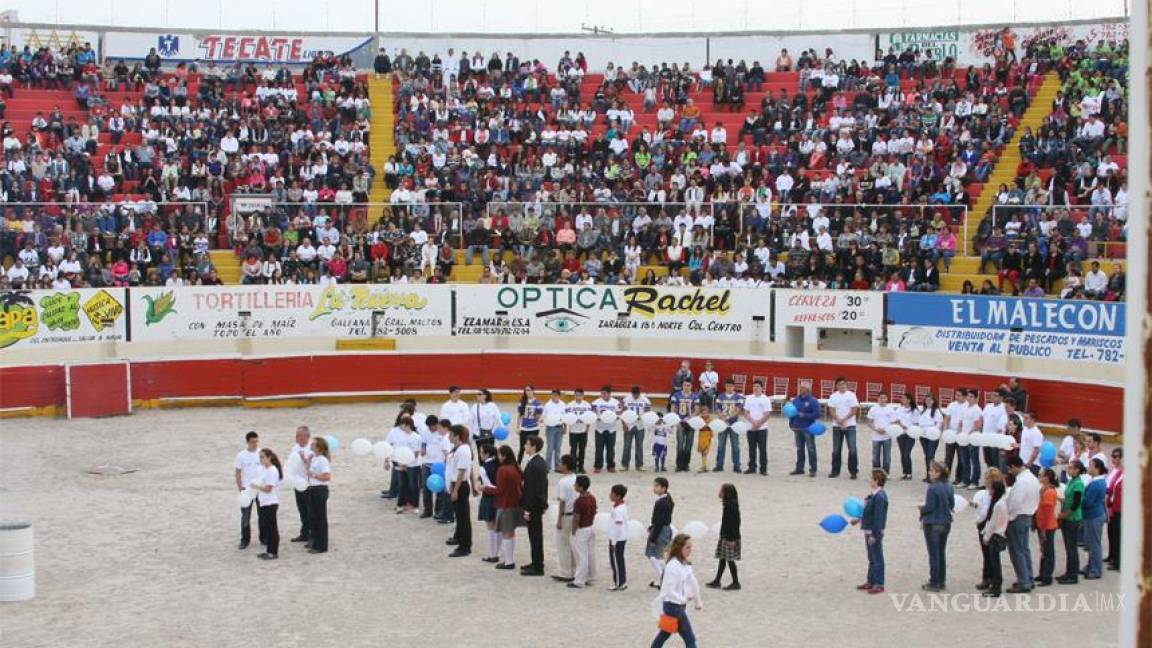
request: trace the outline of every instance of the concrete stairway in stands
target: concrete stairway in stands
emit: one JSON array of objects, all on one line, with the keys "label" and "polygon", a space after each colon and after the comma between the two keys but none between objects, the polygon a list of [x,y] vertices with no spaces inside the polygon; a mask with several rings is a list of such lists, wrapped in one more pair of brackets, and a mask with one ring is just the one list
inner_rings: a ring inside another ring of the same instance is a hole
[{"label": "concrete stairway in stands", "polygon": [[223,283],[228,285],[239,284],[241,281],[241,262],[232,249],[220,249],[216,250],[210,250],[209,254],[213,265],[217,271],[218,276]]},{"label": "concrete stairway in stands", "polygon": [[[388,76],[378,78],[373,74],[368,80],[370,101],[372,112],[369,146],[371,163],[377,174],[369,195],[369,201],[373,203],[383,203],[388,201],[391,192],[385,185],[383,175],[384,165],[396,151],[394,136],[395,123],[394,92],[392,79]],[[371,210],[375,213],[379,210]]]},{"label": "concrete stairway in stands", "polygon": [[984,216],[994,204],[998,187],[1003,183],[1011,187],[1015,181],[1017,168],[1021,162],[1019,143],[1026,127],[1030,127],[1034,133],[1039,131],[1044,119],[1051,111],[1052,102],[1062,85],[1057,72],[1049,71],[1032,98],[1028,108],[1023,115],[1011,141],[1005,146],[996,165],[983,186],[981,193],[968,215],[968,227],[957,232],[959,255],[953,261],[950,272],[941,275],[941,290],[945,292],[960,292],[965,281],[971,281],[978,290],[984,280],[993,276],[979,274],[979,258],[975,254],[973,243],[978,226]]}]

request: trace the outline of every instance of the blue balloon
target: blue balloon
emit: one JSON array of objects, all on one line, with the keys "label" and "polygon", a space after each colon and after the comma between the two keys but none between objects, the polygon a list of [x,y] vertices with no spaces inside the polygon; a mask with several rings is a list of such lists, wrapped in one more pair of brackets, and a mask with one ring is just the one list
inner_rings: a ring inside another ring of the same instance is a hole
[{"label": "blue balloon", "polygon": [[814,436],[820,436],[826,432],[826,425],[819,421],[814,421],[808,428],[808,432]]},{"label": "blue balloon", "polygon": [[425,482],[426,487],[430,492],[439,493],[445,489],[445,482],[443,476],[435,474],[431,474]]},{"label": "blue balloon", "polygon": [[444,478],[446,468],[444,462],[437,462],[430,465],[430,475],[437,475]]},{"label": "blue balloon", "polygon": [[1055,463],[1054,457],[1049,457],[1041,455],[1038,460],[1039,465],[1046,469],[1052,467]]},{"label": "blue balloon", "polygon": [[865,505],[864,501],[856,497],[848,497],[844,503],[843,508],[846,515],[851,518],[858,518],[862,517],[864,511]]},{"label": "blue balloon", "polygon": [[827,532],[833,534],[837,534],[841,532],[847,527],[848,523],[844,517],[838,514],[830,514],[822,519],[819,524],[822,529]]},{"label": "blue balloon", "polygon": [[511,423],[511,415],[506,412],[501,412],[501,419],[502,423],[506,426]]},{"label": "blue balloon", "polygon": [[333,435],[323,435],[328,444],[331,451],[335,451],[339,449],[340,445],[338,439]]},{"label": "blue balloon", "polygon": [[1057,447],[1052,441],[1046,441],[1041,444],[1039,455],[1041,459],[1046,458],[1054,460],[1057,455]]},{"label": "blue balloon", "polygon": [[782,412],[785,417],[790,419],[795,417],[799,413],[795,405],[789,402],[783,405]]},{"label": "blue balloon", "polygon": [[509,430],[505,427],[498,427],[493,431],[493,435],[495,439],[499,441],[503,441],[507,439],[509,435]]}]

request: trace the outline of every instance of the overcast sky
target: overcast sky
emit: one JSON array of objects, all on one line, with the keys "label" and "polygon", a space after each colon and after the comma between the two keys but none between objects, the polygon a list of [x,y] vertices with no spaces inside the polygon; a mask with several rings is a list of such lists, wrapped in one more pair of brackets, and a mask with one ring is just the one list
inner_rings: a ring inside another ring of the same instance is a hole
[{"label": "overcast sky", "polygon": [[[379,0],[381,30],[407,32],[571,33],[579,31],[582,24],[610,27],[618,33],[637,32],[875,28],[1037,21],[1046,21],[1119,16],[1126,12],[1126,0],[818,0],[814,2],[772,3],[750,0],[548,0],[428,0],[422,3]],[[246,29],[289,31],[373,31],[375,0],[269,0],[250,2],[231,0],[0,0],[0,8],[17,11],[22,22],[33,22],[221,30]]]}]

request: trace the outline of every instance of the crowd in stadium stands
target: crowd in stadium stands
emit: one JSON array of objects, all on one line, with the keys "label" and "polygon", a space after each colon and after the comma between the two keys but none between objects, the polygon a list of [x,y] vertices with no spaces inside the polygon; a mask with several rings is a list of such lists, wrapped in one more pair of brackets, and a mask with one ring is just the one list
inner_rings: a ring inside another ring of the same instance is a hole
[{"label": "crowd in stadium stands", "polygon": [[[1065,46],[1040,43],[1000,49],[990,64],[964,69],[913,49],[878,53],[876,62],[838,60],[833,51],[780,52],[769,65],[721,60],[699,71],[677,64],[607,66],[601,82],[581,54],[565,54],[553,69],[512,53],[380,54],[374,72],[396,77],[396,155],[374,172],[366,150],[371,113],[366,84],[347,59],[319,57],[302,71],[240,64],[162,71],[158,55],[132,65],[110,59],[101,67],[90,47],[0,52],[0,111],[26,87],[70,90],[84,120],[58,110],[35,116],[24,130],[4,121],[0,200],[9,203],[66,201],[53,207],[8,206],[0,253],[17,261],[0,280],[9,285],[105,285],[218,283],[206,253],[223,230],[241,258],[244,283],[441,282],[451,276],[457,249],[484,264],[481,282],[654,283],[933,291],[962,247],[963,214],[1013,135],[1041,74],[1055,67],[1067,83],[1039,134],[1024,133],[1016,188],[1001,187],[997,203],[1045,208],[995,209],[977,224],[976,251],[999,275],[979,291],[1122,299],[1123,271],[1080,277],[1076,261],[1109,255],[1108,242],[1121,240],[1127,200],[1122,170],[1110,156],[1124,150],[1126,43]],[[230,213],[228,196],[247,193],[273,196],[263,210]],[[392,188],[390,207],[362,208],[374,180]],[[736,131],[725,111],[744,116]]]}]

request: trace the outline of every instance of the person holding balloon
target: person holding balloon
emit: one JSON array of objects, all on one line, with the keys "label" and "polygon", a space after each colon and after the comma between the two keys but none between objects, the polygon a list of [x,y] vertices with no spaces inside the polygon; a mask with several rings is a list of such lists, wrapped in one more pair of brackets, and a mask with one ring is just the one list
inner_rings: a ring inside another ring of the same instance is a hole
[{"label": "person holding balloon", "polygon": [[[299,425],[295,434],[295,441],[287,460],[289,476],[295,481],[307,483],[307,469],[312,457],[310,428],[305,425]],[[290,542],[309,542],[308,496],[306,488],[302,490],[295,489],[294,496],[301,525],[299,533],[296,537],[291,538]]]},{"label": "person holding balloon", "polygon": [[[858,590],[871,594],[882,594],[885,590],[885,562],[883,548],[883,541],[886,525],[889,500],[885,488],[887,477],[886,471],[880,468],[873,468],[871,472],[871,493],[865,498],[863,507],[858,516],[854,516],[850,524],[859,525],[865,536],[868,565],[866,581],[857,587]],[[851,515],[854,511],[846,511]]]},{"label": "person holding balloon", "polygon": [[567,406],[563,401],[559,390],[553,388],[548,401],[543,404],[542,416],[545,424],[546,440],[546,460],[549,470],[558,470],[562,453],[562,441],[565,429],[563,421]]},{"label": "person holding balloon", "polygon": [[599,473],[606,465],[608,473],[615,473],[615,452],[617,433],[619,426],[618,416],[621,408],[620,402],[612,395],[612,389],[610,385],[602,385],[599,397],[592,404],[593,410],[596,414],[594,449],[594,473]]},{"label": "person holding balloon", "polygon": [[914,424],[920,427],[922,432],[919,440],[924,457],[925,473],[924,483],[929,483],[928,469],[935,460],[936,453],[941,435],[944,417],[943,412],[940,408],[934,394],[928,393],[924,397],[916,413]]},{"label": "person holding balloon", "polygon": [[897,438],[897,442],[900,458],[902,480],[912,480],[913,462],[912,454],[916,441],[907,431],[913,426],[917,416],[917,410],[911,396],[907,393],[901,393],[899,397],[899,402],[896,407],[897,417],[896,422],[903,431]]},{"label": "person holding balloon", "polygon": [[668,403],[670,413],[676,414],[680,419],[678,432],[675,465],[675,472],[685,472],[689,470],[695,430],[686,422],[695,414],[699,404],[699,394],[693,393],[691,382],[686,381],[670,395]]},{"label": "person holding balloon", "polygon": [[444,518],[444,487],[434,491],[427,487],[428,479],[434,474],[440,476],[442,482],[445,475],[445,461],[451,446],[446,434],[448,429],[441,425],[440,419],[434,415],[427,415],[425,423],[425,428],[421,435],[421,449],[420,453],[422,478],[426,486],[422,491],[423,511],[421,518],[435,517],[438,521]]},{"label": "person holding balloon", "polygon": [[733,471],[737,473],[741,473],[740,436],[733,427],[740,419],[744,411],[745,399],[743,395],[736,392],[734,381],[730,378],[725,381],[724,392],[714,398],[714,402],[718,415],[725,424],[717,433],[718,446],[714,472],[722,472],[724,468],[726,444],[731,446]]},{"label": "person holding balloon", "polygon": [[400,492],[396,509],[397,514],[412,512],[419,506],[421,482],[420,475],[421,468],[418,457],[422,446],[422,440],[419,434],[415,432],[413,419],[406,415],[399,421],[398,428],[400,432],[392,444],[395,449],[405,448],[411,452],[393,454],[390,460],[394,468],[400,474]]},{"label": "person holding balloon", "polygon": [[471,409],[469,424],[473,431],[478,448],[485,445],[494,446],[495,442],[493,431],[501,425],[502,419],[500,409],[493,401],[493,397],[489,389],[482,389],[477,393],[476,400]]},{"label": "person holding balloon", "polygon": [[255,487],[259,529],[261,537],[266,547],[266,551],[257,557],[264,560],[274,560],[278,558],[278,550],[280,538],[277,521],[279,501],[279,486],[283,478],[283,469],[279,459],[272,450],[265,448],[260,450],[261,474]]},{"label": "person holding balloon", "polygon": [[589,424],[581,420],[585,414],[592,411],[592,405],[585,400],[583,389],[576,388],[573,393],[574,399],[566,405],[565,422],[569,438],[570,452],[574,460],[577,474],[584,474]]},{"label": "person holding balloon", "polygon": [[[234,476],[236,485],[239,491],[243,493],[251,482],[258,479],[261,472],[259,435],[254,431],[248,431],[245,436],[246,447],[237,453],[234,463]],[[251,531],[250,527],[253,502],[249,496],[247,505],[241,507],[241,537],[239,545],[240,550],[246,549],[250,543]],[[261,531],[259,535],[260,543],[264,544],[266,539]]]},{"label": "person holding balloon", "polygon": [[622,459],[622,470],[629,471],[634,445],[635,449],[635,466],[637,471],[644,472],[643,463],[645,426],[639,421],[643,415],[651,410],[651,403],[648,397],[643,393],[638,385],[633,385],[629,394],[622,399],[622,406],[625,411],[634,412],[635,418],[631,424],[624,420],[624,429]]},{"label": "person holding balloon", "polygon": [[331,480],[330,449],[327,439],[321,436],[315,436],[312,441],[313,455],[307,470],[309,503],[309,510],[311,546],[309,553],[314,554],[328,552],[328,526],[327,503],[329,495],[329,484]]},{"label": "person holding balloon", "polygon": [[819,420],[821,406],[819,402],[811,393],[811,384],[805,380],[799,383],[797,396],[785,406],[785,415],[789,417],[789,424],[794,434],[796,450],[796,465],[791,475],[803,475],[807,457],[809,477],[815,477],[817,469],[817,459],[815,439],[809,428]]},{"label": "person holding balloon", "polygon": [[866,415],[871,429],[872,457],[872,469],[882,469],[886,477],[891,468],[891,452],[892,440],[889,430],[895,424],[899,417],[897,409],[889,403],[887,394],[881,392],[876,395],[876,403],[868,411]]}]

